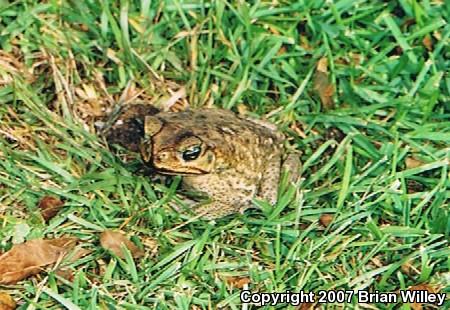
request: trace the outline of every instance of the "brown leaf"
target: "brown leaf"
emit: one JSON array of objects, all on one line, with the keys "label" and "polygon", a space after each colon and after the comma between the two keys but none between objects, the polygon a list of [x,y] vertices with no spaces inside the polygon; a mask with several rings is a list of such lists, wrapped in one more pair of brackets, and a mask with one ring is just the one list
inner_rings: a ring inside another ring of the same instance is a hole
[{"label": "brown leaf", "polygon": [[317,69],[314,76],[313,87],[315,91],[319,96],[322,103],[323,108],[326,110],[332,109],[334,107],[334,103],[332,97],[334,93],[334,85],[332,85],[329,78],[327,58],[323,57],[319,61],[317,65]]},{"label": "brown leaf", "polygon": [[401,268],[402,272],[406,274],[411,276],[415,274],[420,274],[420,271],[413,265],[408,261],[401,265]]},{"label": "brown leaf", "polygon": [[407,157],[405,160],[405,164],[407,169],[414,168],[421,166],[424,164],[422,161],[415,159],[417,158],[411,157]]},{"label": "brown leaf", "polygon": [[307,38],[307,37],[302,35],[301,37],[300,35],[300,46],[307,51],[312,51],[314,49],[309,42]]},{"label": "brown leaf", "polygon": [[323,73],[328,73],[328,61],[326,57],[322,57],[318,62],[317,64],[317,68],[316,70]]},{"label": "brown leaf", "polygon": [[43,267],[57,262],[62,256],[66,255],[69,250],[74,247],[77,240],[76,238],[59,238],[50,240],[38,239],[25,242],[25,243],[13,246],[11,250],[0,256],[0,284],[13,284],[29,276],[39,273]]},{"label": "brown leaf", "polygon": [[384,266],[383,261],[378,257],[374,257],[370,260],[376,267],[380,268]]},{"label": "brown leaf", "polygon": [[324,134],[325,139],[328,140],[334,140],[340,143],[346,136],[346,134],[338,128],[334,127],[330,127]]},{"label": "brown leaf", "polygon": [[[68,262],[72,263],[77,261],[83,257],[91,253],[92,251],[87,249],[81,248],[77,248],[75,249],[69,254],[71,255],[67,255],[66,258],[67,262]],[[72,270],[67,268],[68,267],[62,267],[55,270],[56,274],[61,277],[71,282],[72,282],[74,278],[74,274]]]},{"label": "brown leaf", "polygon": [[299,136],[303,139],[306,139],[307,137],[307,136],[304,131],[304,130],[302,129],[306,127],[302,124],[298,122],[295,122],[291,124],[290,129],[292,130]]},{"label": "brown leaf", "polygon": [[117,256],[123,259],[125,256],[120,245],[124,244],[128,249],[131,253],[134,258],[137,258],[143,256],[143,251],[141,250],[122,233],[118,231],[107,230],[101,233],[100,240],[101,246],[105,249],[110,251]]},{"label": "brown leaf", "polygon": [[287,51],[287,50],[286,46],[281,46],[281,47],[277,53],[277,56],[280,56],[286,53]]},{"label": "brown leaf", "polygon": [[141,238],[141,240],[142,244],[145,249],[146,254],[147,253],[152,257],[156,256],[158,253],[158,244],[157,240],[149,236]]},{"label": "brown leaf", "polygon": [[322,214],[319,219],[320,224],[325,227],[328,227],[331,223],[333,220],[333,215],[329,214]]},{"label": "brown leaf", "polygon": [[78,248],[74,250],[71,255],[67,257],[67,261],[72,263],[77,261],[83,257],[91,253],[92,253],[92,251],[88,249],[82,248]]},{"label": "brown leaf", "polygon": [[428,51],[432,51],[433,49],[433,43],[430,35],[426,35],[423,39],[422,42],[424,46],[425,46]]},{"label": "brown leaf", "polygon": [[73,281],[75,277],[75,276],[72,270],[64,268],[63,268],[55,271],[55,274],[64,279],[70,282],[74,282]]},{"label": "brown leaf", "polygon": [[43,217],[45,221],[48,221],[52,218],[57,214],[64,204],[61,200],[55,197],[51,196],[44,196],[40,201],[38,205],[39,210],[40,209],[42,217]]},{"label": "brown leaf", "polygon": [[245,285],[250,283],[251,282],[250,278],[246,277],[237,277],[231,276],[226,278],[226,283],[235,288],[242,289],[244,286]]},{"label": "brown leaf", "polygon": [[89,31],[89,27],[85,24],[81,24],[83,23],[79,24],[79,29],[84,32],[88,32]]},{"label": "brown leaf", "polygon": [[[438,293],[438,289],[437,291],[435,288],[428,284],[424,283],[416,285],[415,285],[408,288],[407,290],[412,291],[427,291],[431,293]],[[413,310],[422,310],[422,305],[424,304],[418,303],[411,303],[410,305]]]},{"label": "brown leaf", "polygon": [[312,303],[306,302],[308,303],[303,303],[295,309],[300,310],[309,310],[314,309],[314,303]]},{"label": "brown leaf", "polygon": [[248,111],[248,107],[244,104],[241,103],[237,105],[237,110],[239,115],[243,116],[247,115]]},{"label": "brown leaf", "polygon": [[16,309],[17,306],[16,303],[12,297],[8,294],[4,292],[0,292],[0,310],[12,310]]},{"label": "brown leaf", "polygon": [[407,192],[410,193],[415,193],[423,191],[425,187],[424,186],[424,185],[415,180],[409,179],[407,181]]},{"label": "brown leaf", "polygon": [[350,53],[350,57],[352,61],[353,65],[355,65],[356,66],[361,64],[363,60],[363,55],[356,53]]}]

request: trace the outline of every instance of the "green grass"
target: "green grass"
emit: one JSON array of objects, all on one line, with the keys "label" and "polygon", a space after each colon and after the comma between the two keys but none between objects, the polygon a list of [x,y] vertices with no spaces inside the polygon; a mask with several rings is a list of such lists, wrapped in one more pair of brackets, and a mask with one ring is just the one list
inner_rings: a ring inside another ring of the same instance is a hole
[{"label": "green grass", "polygon": [[[450,294],[450,217],[449,213],[450,183],[450,50],[449,1],[408,0],[396,1],[255,1],[124,1],[0,1],[0,251],[7,251],[25,230],[25,239],[71,235],[80,237],[82,246],[93,251],[87,257],[67,264],[74,272],[74,282],[65,281],[52,270],[14,285],[0,288],[11,294],[23,309],[157,309],[240,309],[239,290],[227,284],[227,277],[249,277],[251,291],[275,292],[344,289],[369,289],[392,292],[422,283],[439,286]],[[261,210],[253,210],[212,223],[189,220],[188,216],[178,214],[167,205],[175,197],[177,182],[165,187],[136,172],[139,160],[124,161],[112,154],[94,133],[95,114],[117,101],[136,97],[160,105],[183,85],[186,90],[186,101],[193,107],[212,105],[233,109],[245,106],[253,116],[270,113],[270,119],[289,135],[293,145],[303,153],[304,173],[297,190],[285,189],[274,209],[262,203]],[[100,230],[122,228],[142,246],[152,239],[157,240],[158,252],[137,260],[111,258],[99,245]],[[331,81],[335,85],[334,108],[324,109],[312,85],[318,60],[326,57]],[[49,224],[44,224],[36,205],[44,195],[54,195],[66,201],[63,209]],[[318,223],[321,214],[334,214],[333,224],[325,228]],[[377,305],[378,309],[395,309],[398,305]],[[330,132],[341,132],[345,138],[334,139]],[[422,165],[406,165],[412,157]]]}]

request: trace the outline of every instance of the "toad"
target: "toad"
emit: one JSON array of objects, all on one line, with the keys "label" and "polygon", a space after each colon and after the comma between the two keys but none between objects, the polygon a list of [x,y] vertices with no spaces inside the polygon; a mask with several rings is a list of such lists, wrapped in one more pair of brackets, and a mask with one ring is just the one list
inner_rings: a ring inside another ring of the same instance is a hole
[{"label": "toad", "polygon": [[300,165],[299,157],[294,154],[286,154],[283,135],[271,124],[259,120],[242,117],[228,110],[213,108],[203,108],[178,112],[155,112],[133,119],[134,123],[143,123],[143,133],[140,137],[139,149],[144,162],[154,168],[156,172],[165,175],[182,175],[182,189],[201,193],[209,198],[207,202],[193,207],[193,212],[206,219],[214,219],[238,212],[242,212],[252,206],[252,198],[267,200],[270,204],[276,204],[280,177],[283,170],[289,170],[291,181],[297,178]]}]

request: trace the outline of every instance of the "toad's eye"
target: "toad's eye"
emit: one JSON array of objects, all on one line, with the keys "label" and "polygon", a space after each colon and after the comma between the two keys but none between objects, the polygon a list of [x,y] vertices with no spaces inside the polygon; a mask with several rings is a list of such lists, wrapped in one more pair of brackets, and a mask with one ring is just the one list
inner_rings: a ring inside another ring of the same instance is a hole
[{"label": "toad's eye", "polygon": [[199,145],[195,145],[195,146],[190,147],[183,151],[182,156],[183,160],[187,161],[191,161],[197,159],[199,156],[201,152],[201,148]]}]

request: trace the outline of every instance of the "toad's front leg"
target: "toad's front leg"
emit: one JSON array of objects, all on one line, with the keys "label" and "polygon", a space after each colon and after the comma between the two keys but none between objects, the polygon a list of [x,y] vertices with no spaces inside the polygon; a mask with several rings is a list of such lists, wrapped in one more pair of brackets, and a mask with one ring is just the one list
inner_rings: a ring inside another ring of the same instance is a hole
[{"label": "toad's front leg", "polygon": [[227,198],[212,201],[197,205],[192,209],[195,214],[201,218],[209,220],[221,218],[235,213],[241,213],[252,206],[251,202],[251,198],[248,196],[241,196],[245,193],[240,192],[236,192],[235,195],[227,199]]},{"label": "toad's front leg", "polygon": [[301,168],[301,163],[298,154],[293,153],[288,155],[286,159],[282,160],[281,154],[274,156],[268,160],[267,164],[265,169],[260,183],[260,187],[258,193],[258,197],[269,202],[270,204],[274,205],[277,201],[278,191],[280,179],[281,174],[284,172],[289,174],[288,177],[289,182],[296,183],[299,177],[299,172]]}]

